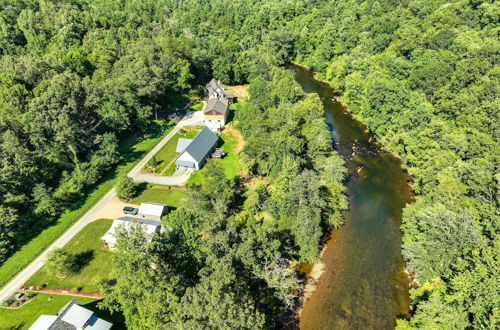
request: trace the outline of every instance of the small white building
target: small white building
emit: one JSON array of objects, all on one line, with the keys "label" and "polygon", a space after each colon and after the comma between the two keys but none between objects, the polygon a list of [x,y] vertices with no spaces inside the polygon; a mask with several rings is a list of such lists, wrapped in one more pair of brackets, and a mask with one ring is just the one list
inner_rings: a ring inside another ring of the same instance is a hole
[{"label": "small white building", "polygon": [[127,229],[135,223],[139,223],[142,229],[149,238],[155,233],[161,233],[162,225],[161,221],[140,218],[128,216],[123,216],[125,217],[116,218],[113,222],[111,226],[108,230],[102,237],[104,244],[108,249],[113,250],[115,246],[117,241],[116,236],[117,229],[120,227]]},{"label": "small white building", "polygon": [[168,210],[168,206],[163,204],[156,203],[150,202],[144,202],[143,204],[142,202],[139,208],[138,213],[142,218],[161,221],[162,217],[167,214]]},{"label": "small white building", "polygon": [[175,161],[175,165],[178,167],[189,168],[199,170],[203,165],[205,163],[206,159],[215,146],[218,140],[218,136],[213,133],[209,128],[204,128],[193,140],[180,138],[175,150],[180,154]]},{"label": "small white building", "polygon": [[56,330],[61,329],[96,330],[108,330],[112,328],[112,323],[106,321],[94,315],[92,311],[85,308],[75,299],[73,299],[60,310],[56,316],[50,315],[41,315],[31,326],[28,330]]}]

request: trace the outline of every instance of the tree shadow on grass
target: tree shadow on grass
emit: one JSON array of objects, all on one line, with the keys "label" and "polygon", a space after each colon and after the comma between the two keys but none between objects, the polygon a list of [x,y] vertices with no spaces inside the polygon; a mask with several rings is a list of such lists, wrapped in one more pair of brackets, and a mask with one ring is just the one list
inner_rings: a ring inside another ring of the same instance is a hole
[{"label": "tree shadow on grass", "polygon": [[148,187],[148,186],[147,182],[136,183],[137,189],[137,193],[136,191],[135,197],[140,196]]},{"label": "tree shadow on grass", "polygon": [[126,329],[125,324],[125,319],[123,315],[119,312],[111,312],[105,309],[101,309],[96,305],[103,300],[98,300],[84,305],[82,306],[93,311],[95,315],[102,319],[107,321],[113,323],[112,330],[119,329]]},{"label": "tree shadow on grass", "polygon": [[82,252],[75,255],[75,260],[73,268],[74,273],[78,273],[91,262],[94,258],[94,251],[92,250],[89,250]]}]

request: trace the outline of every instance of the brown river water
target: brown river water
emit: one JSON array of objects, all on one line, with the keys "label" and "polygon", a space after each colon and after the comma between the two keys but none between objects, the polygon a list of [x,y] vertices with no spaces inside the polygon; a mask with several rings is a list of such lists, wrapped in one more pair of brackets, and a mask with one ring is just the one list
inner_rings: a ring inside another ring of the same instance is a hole
[{"label": "brown river water", "polygon": [[333,232],[322,258],[325,270],[318,282],[316,289],[305,303],[300,318],[299,328],[306,330],[314,329],[394,329],[397,317],[406,317],[409,313],[409,298],[408,294],[409,280],[404,271],[404,266],[401,256],[401,238],[400,227],[403,207],[412,201],[412,192],[408,183],[409,175],[402,169],[400,160],[390,153],[384,151],[371,137],[365,126],[353,118],[346,108],[334,98],[337,93],[327,84],[315,79],[312,73],[299,66],[291,66],[297,81],[306,93],[317,93],[322,99],[325,109],[327,123],[332,133],[333,146],[345,160],[350,176],[347,185],[350,209],[344,213],[345,223],[341,228]]}]

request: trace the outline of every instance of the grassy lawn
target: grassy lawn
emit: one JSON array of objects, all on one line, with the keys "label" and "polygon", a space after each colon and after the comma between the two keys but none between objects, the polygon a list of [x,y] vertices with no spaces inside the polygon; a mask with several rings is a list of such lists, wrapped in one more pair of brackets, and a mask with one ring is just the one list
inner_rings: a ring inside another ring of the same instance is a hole
[{"label": "grassy lawn", "polygon": [[155,129],[140,138],[136,137],[132,137],[122,142],[120,147],[121,155],[121,159],[118,165],[110,172],[90,191],[86,195],[74,208],[66,211],[60,217],[54,224],[46,228],[37,236],[25,244],[0,266],[0,287],[2,287],[13,277],[40,254],[75,222],[82,216],[113,187],[117,178],[124,176],[129,172],[140,158],[158,143],[158,141],[170,131],[175,125],[173,122],[168,124],[156,125]]},{"label": "grassy lawn", "polygon": [[27,281],[26,285],[31,285],[40,286],[45,284],[50,288],[68,288],[74,291],[91,292],[98,291],[97,285],[97,280],[101,278],[110,278],[113,267],[113,253],[98,249],[102,243],[101,238],[110,227],[113,221],[110,219],[100,219],[90,223],[75,236],[63,249],[77,256],[80,271],[76,274],[63,278],[59,278],[44,266],[31,278]]},{"label": "grassy lawn", "polygon": [[192,105],[191,106],[188,110],[195,111],[200,111],[203,109],[204,103],[202,101],[198,101],[200,102],[197,102]]},{"label": "grassy lawn", "polygon": [[179,138],[186,138],[190,139],[195,137],[199,132],[200,128],[196,127],[184,127],[167,142],[158,152],[154,157],[158,163],[154,168],[153,172],[148,164],[141,170],[144,172],[150,173],[152,172],[163,175],[168,175],[163,173],[167,166],[170,167],[178,154],[175,152]]},{"label": "grassy lawn", "polygon": [[[222,147],[227,155],[222,159],[210,159],[210,161],[220,164],[224,169],[226,176],[231,179],[235,177],[239,174],[240,170],[239,159],[239,152],[237,151],[238,143],[238,138],[236,135],[235,128],[229,125],[230,129],[223,130],[220,136],[223,141]],[[202,169],[192,174],[187,183],[190,184],[194,184],[198,185],[202,183],[205,171],[205,168]]]},{"label": "grassy lawn", "polygon": [[[39,293],[32,301],[17,309],[0,308],[0,329],[28,329],[41,314],[55,315],[60,309],[71,300],[75,298],[86,308],[94,311],[96,315],[114,324],[113,329],[124,329],[124,320],[122,315],[115,313],[111,315],[109,312],[98,309],[96,305],[99,301],[92,298],[77,297],[66,295],[45,294]],[[50,296],[52,299],[48,300]]]},{"label": "grassy lawn", "polygon": [[181,199],[185,197],[186,193],[184,190],[179,190],[157,189],[153,189],[153,187],[160,187],[162,186],[149,184],[147,188],[138,196],[130,201],[130,203],[138,205],[143,202],[151,202],[160,203],[175,207],[178,207]]}]

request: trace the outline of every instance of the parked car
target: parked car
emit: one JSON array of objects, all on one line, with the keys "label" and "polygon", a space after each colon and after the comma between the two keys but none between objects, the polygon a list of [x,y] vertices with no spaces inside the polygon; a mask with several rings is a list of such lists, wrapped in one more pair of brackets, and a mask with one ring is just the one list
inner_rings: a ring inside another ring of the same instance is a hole
[{"label": "parked car", "polygon": [[223,158],[226,154],[222,148],[216,148],[214,152],[213,152],[211,156],[213,157],[211,158]]},{"label": "parked car", "polygon": [[123,208],[123,212],[124,214],[135,215],[138,213],[138,209],[136,208],[131,207],[127,206]]}]

